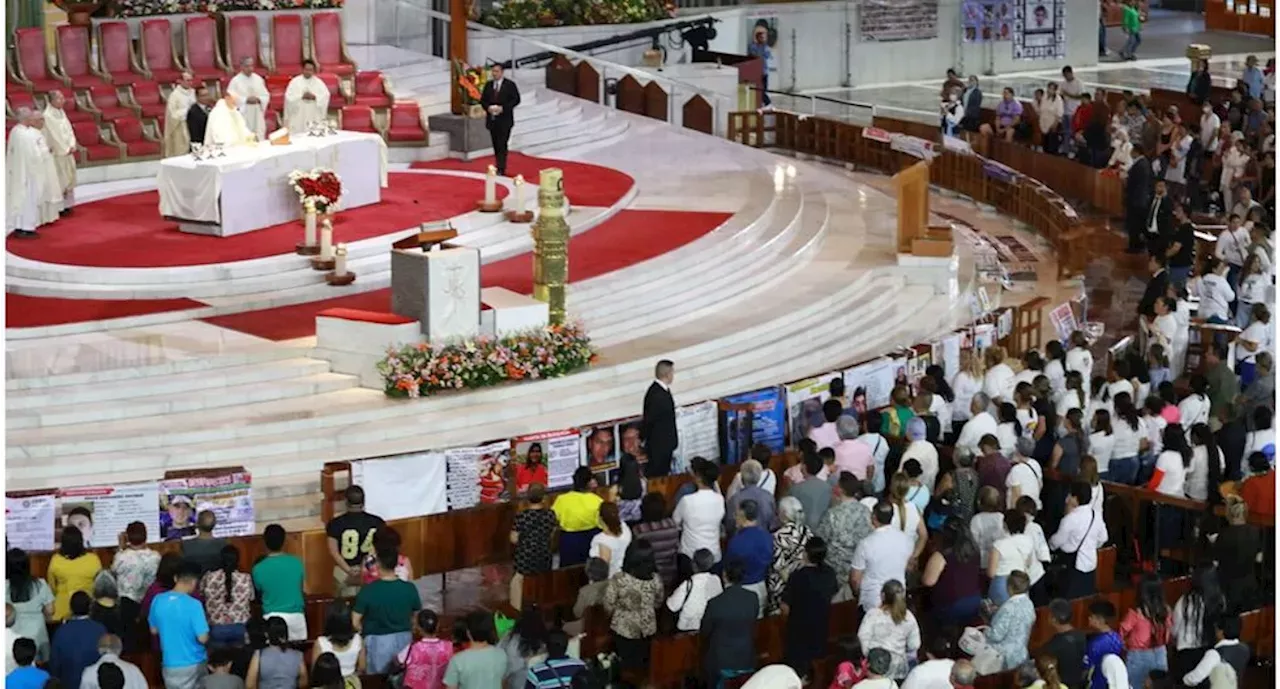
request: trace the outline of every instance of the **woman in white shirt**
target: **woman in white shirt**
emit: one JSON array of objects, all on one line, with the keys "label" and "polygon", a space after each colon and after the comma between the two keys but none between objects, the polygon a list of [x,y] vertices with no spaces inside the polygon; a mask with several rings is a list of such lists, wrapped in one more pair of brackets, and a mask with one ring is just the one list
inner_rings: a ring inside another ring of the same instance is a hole
[{"label": "woman in white shirt", "polygon": [[1061,342],[1057,340],[1052,340],[1045,345],[1046,362],[1042,372],[1049,378],[1052,389],[1057,396],[1066,390],[1066,352]]},{"label": "woman in white shirt", "polygon": [[1087,410],[1089,402],[1089,396],[1084,387],[1083,377],[1077,371],[1071,371],[1065,377],[1064,388],[1057,398],[1056,407],[1058,415],[1063,416],[1072,409],[1079,409],[1083,412]]},{"label": "woman in white shirt", "polygon": [[1085,418],[1088,425],[1086,430],[1092,432],[1092,422],[1098,411],[1105,411],[1110,415],[1113,411],[1113,406],[1107,395],[1107,386],[1105,378],[1096,375],[1091,382],[1091,392],[1088,403],[1085,409]]},{"label": "woman in white shirt", "polygon": [[[1187,446],[1184,433],[1178,424],[1170,424],[1164,429],[1163,440],[1164,450],[1160,452],[1157,458],[1154,473],[1148,487],[1162,494],[1177,497],[1184,497],[1186,474],[1192,459],[1192,452]],[[1166,512],[1175,512],[1171,509],[1161,510],[1162,515]]]},{"label": "woman in white shirt", "polygon": [[1022,436],[1023,430],[1019,421],[1016,407],[1012,403],[1006,402],[999,405],[998,414],[999,415],[996,436],[999,443],[1001,453],[1008,457],[1016,453],[1018,439]]},{"label": "woman in white shirt", "polygon": [[1108,464],[1106,473],[1109,480],[1129,485],[1136,484],[1139,467],[1138,456],[1146,451],[1148,443],[1145,425],[1128,392],[1114,396],[1115,414],[1113,421],[1113,436],[1115,440],[1111,458]]},{"label": "woman in white shirt", "polygon": [[1013,463],[1006,478],[1006,504],[1009,509],[1015,508],[1021,497],[1027,497],[1033,500],[1037,511],[1041,506],[1041,490],[1043,486],[1043,471],[1037,461],[1026,457],[1020,453],[1015,453],[1009,457]]},{"label": "woman in white shirt", "polygon": [[1250,323],[1237,337],[1235,350],[1241,388],[1246,387],[1252,383],[1256,376],[1256,356],[1259,352],[1272,350],[1272,330],[1269,311],[1265,304],[1253,304]]},{"label": "woman in white shirt", "polygon": [[1220,586],[1217,570],[1212,563],[1206,563],[1196,568],[1192,573],[1190,590],[1179,599],[1173,609],[1172,639],[1174,650],[1173,658],[1169,658],[1169,666],[1174,676],[1181,676],[1193,668],[1205,650],[1214,645],[1216,620],[1225,610],[1226,602]]},{"label": "woman in white shirt", "polygon": [[982,358],[972,350],[964,350],[961,354],[961,368],[952,379],[950,383],[954,396],[952,403],[952,415],[953,423],[960,424],[970,419],[972,415],[970,409],[973,395],[982,391],[982,382],[984,378],[984,370]]},{"label": "woman in white shirt", "polygon": [[1093,374],[1094,360],[1092,355],[1088,348],[1088,343],[1083,331],[1076,330],[1071,334],[1070,339],[1071,348],[1066,352],[1065,367],[1067,371],[1078,371],[1085,380],[1090,379]]},{"label": "woman in white shirt", "polygon": [[1207,264],[1207,270],[1200,280],[1199,293],[1200,303],[1196,315],[1208,322],[1226,324],[1231,322],[1230,303],[1235,300],[1235,294],[1226,277],[1230,267],[1227,262],[1219,259],[1210,259]]},{"label": "woman in white shirt", "polygon": [[1007,577],[1015,570],[1021,570],[1028,574],[1032,586],[1044,575],[1044,569],[1037,556],[1034,542],[1025,532],[1027,521],[1026,515],[1019,510],[1011,509],[1004,513],[1004,526],[1006,535],[996,540],[989,555],[986,573],[991,579],[988,596],[996,605],[1000,605],[1009,598],[1007,587]]},{"label": "woman in white shirt", "polygon": [[986,351],[985,358],[987,368],[983,383],[983,391],[994,401],[1013,401],[1015,375],[1011,367],[1005,362],[1006,354],[1004,348],[999,346],[994,346]]},{"label": "woman in white shirt", "polygon": [[1199,424],[1207,424],[1209,420],[1211,403],[1208,397],[1208,382],[1205,376],[1199,373],[1191,375],[1189,383],[1192,393],[1181,400],[1178,405],[1180,421],[1184,427],[1193,427]]},{"label": "woman in white shirt", "polygon": [[1179,197],[1183,196],[1179,191],[1186,181],[1186,171],[1187,157],[1194,139],[1185,128],[1180,130],[1184,133],[1178,141],[1173,142],[1170,151],[1170,165],[1165,177],[1166,183],[1180,185],[1171,192]]},{"label": "woman in white shirt", "polygon": [[1233,139],[1231,143],[1223,142],[1222,146],[1231,146],[1222,156],[1222,168],[1220,182],[1220,191],[1224,200],[1232,199],[1232,189],[1235,184],[1235,180],[1242,176],[1250,159],[1242,132],[1237,132],[1232,135]]},{"label": "woman in white shirt", "polygon": [[1101,466],[1108,466],[1113,457],[1116,438],[1113,431],[1111,415],[1107,409],[1099,409],[1095,412],[1091,426],[1092,432],[1089,437],[1089,454],[1094,457]]},{"label": "woman in white shirt", "polygon": [[1132,156],[1132,145],[1126,129],[1122,126],[1117,125],[1112,127],[1112,135],[1111,144],[1112,154],[1107,163],[1107,167],[1119,170],[1122,174],[1127,172],[1133,163]]},{"label": "woman in white shirt", "polygon": [[1251,321],[1253,309],[1256,304],[1266,305],[1268,291],[1272,284],[1271,278],[1264,270],[1258,253],[1250,253],[1242,268],[1237,297],[1237,309],[1235,315],[1235,324],[1242,329],[1246,328]]},{"label": "woman in white shirt", "polygon": [[[1270,455],[1274,464],[1275,431],[1273,427],[1273,412],[1265,405],[1260,405],[1254,409],[1251,421],[1253,429],[1246,434],[1245,450],[1242,456],[1247,459],[1252,453],[1259,452]],[[1246,461],[1244,469],[1246,477],[1253,474]],[[1272,447],[1272,453],[1265,452],[1268,446]]]},{"label": "woman in white shirt", "polygon": [[600,532],[593,537],[590,543],[589,556],[601,559],[609,563],[609,576],[612,577],[621,572],[624,556],[632,540],[632,530],[621,520],[617,504],[612,502],[601,503],[599,514]]},{"label": "woman in white shirt", "polygon": [[1191,428],[1192,457],[1190,465],[1187,470],[1184,489],[1187,498],[1203,501],[1208,499],[1211,487],[1216,490],[1225,468],[1222,451],[1218,446],[1210,428],[1206,423],[1199,423]]},{"label": "woman in white shirt", "polygon": [[720,594],[723,588],[720,578],[709,571],[715,564],[715,557],[708,549],[697,550],[692,558],[694,573],[692,577],[676,587],[666,601],[666,608],[677,615],[677,629],[681,631],[698,631],[708,601]]}]

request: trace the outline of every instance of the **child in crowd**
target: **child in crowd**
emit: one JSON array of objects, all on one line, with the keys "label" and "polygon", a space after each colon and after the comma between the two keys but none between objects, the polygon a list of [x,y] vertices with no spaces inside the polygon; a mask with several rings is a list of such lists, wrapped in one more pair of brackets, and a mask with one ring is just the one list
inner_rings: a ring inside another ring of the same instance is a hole
[{"label": "child in crowd", "polygon": [[1086,674],[1089,678],[1089,689],[1108,689],[1108,683],[1101,669],[1103,658],[1108,655],[1123,656],[1125,650],[1121,636],[1111,627],[1116,614],[1115,605],[1106,600],[1096,600],[1089,605],[1088,627],[1092,633],[1087,640],[1084,661]]},{"label": "child in crowd", "polygon": [[830,685],[829,689],[849,689],[868,677],[868,663],[863,654],[859,640],[855,637],[845,637],[838,642],[840,661],[836,670],[835,677]]},{"label": "child in crowd", "polygon": [[211,650],[209,660],[209,673],[203,680],[203,689],[245,689],[245,681],[240,677],[232,673],[232,668],[236,653],[235,648],[221,647]]},{"label": "child in crowd", "polygon": [[407,689],[432,689],[440,687],[449,662],[454,653],[453,644],[437,637],[438,619],[436,613],[428,609],[423,609],[418,611],[415,617],[413,630],[414,642],[399,653],[397,657],[398,662],[405,672],[403,686]]}]

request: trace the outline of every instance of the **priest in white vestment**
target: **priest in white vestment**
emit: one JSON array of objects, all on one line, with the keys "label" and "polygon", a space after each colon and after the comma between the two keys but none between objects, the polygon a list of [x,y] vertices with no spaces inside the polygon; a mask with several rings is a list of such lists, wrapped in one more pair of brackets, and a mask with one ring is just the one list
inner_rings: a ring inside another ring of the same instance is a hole
[{"label": "priest in white vestment", "polygon": [[68,213],[74,204],[74,192],[76,184],[76,162],[77,142],[74,130],[64,110],[65,96],[61,91],[53,91],[49,93],[48,103],[43,113],[44,126],[42,131],[54,161],[60,188],[63,196],[63,214]]},{"label": "priest in white vestment", "polygon": [[190,135],[186,121],[188,113],[196,101],[196,94],[193,85],[193,76],[188,72],[183,72],[178,83],[173,87],[166,102],[163,142],[163,157],[181,156],[190,152]]},{"label": "priest in white vestment", "polygon": [[39,113],[27,108],[20,108],[16,114],[18,122],[11,131],[7,146],[6,169],[6,228],[12,231],[14,237],[35,238],[37,228],[55,221],[62,207],[63,197],[53,156],[42,133],[43,119]]},{"label": "priest in white vestment", "polygon": [[252,58],[244,58],[241,62],[239,73],[231,79],[227,91],[236,96],[239,102],[239,109],[249,129],[261,140],[266,138],[266,123],[265,114],[270,98],[264,79],[253,71],[254,62]]},{"label": "priest in white vestment", "polygon": [[238,109],[238,100],[233,94],[229,93],[213,107],[208,117],[204,139],[204,145],[222,145],[228,147],[256,144],[256,138],[254,134],[248,127],[243,116]]},{"label": "priest in white vestment", "polygon": [[290,81],[285,94],[285,125],[292,133],[305,133],[312,123],[326,121],[330,95],[327,85],[316,76],[316,64],[310,60],[304,60],[303,65],[303,73]]}]

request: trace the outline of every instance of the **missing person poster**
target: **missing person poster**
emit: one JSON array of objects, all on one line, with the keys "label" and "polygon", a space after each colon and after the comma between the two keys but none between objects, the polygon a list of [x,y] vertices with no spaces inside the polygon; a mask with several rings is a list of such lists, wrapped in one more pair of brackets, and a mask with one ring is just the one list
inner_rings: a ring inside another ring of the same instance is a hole
[{"label": "missing person poster", "polygon": [[576,428],[519,436],[511,440],[513,456],[512,473],[515,493],[522,497],[532,483],[540,483],[550,490],[564,489],[572,485],[573,473],[580,464],[580,433]]},{"label": "missing person poster", "polygon": [[832,378],[840,377],[841,373],[828,373],[785,385],[789,429],[791,434],[790,441],[793,446],[807,436],[810,429],[823,424],[822,405],[830,396],[829,388]]},{"label": "missing person poster", "polygon": [[616,421],[584,427],[581,430],[581,439],[580,464],[586,466],[595,474],[602,485],[606,483],[605,476],[618,467],[617,436],[618,427]]},{"label": "missing person poster", "polygon": [[700,403],[677,408],[677,428],[679,444],[673,459],[671,474],[686,473],[690,460],[697,455],[721,463],[718,421],[718,404],[714,401],[705,401]]},{"label": "missing person poster", "polygon": [[903,367],[905,361],[885,357],[850,368],[843,372],[846,394],[850,396],[856,413],[860,419],[867,410],[882,408],[889,405],[898,370]]},{"label": "missing person poster", "polygon": [[384,519],[396,519],[441,513],[447,510],[447,462],[444,452],[427,451],[386,457],[368,459],[353,463],[352,482],[361,486],[365,490],[366,504],[377,505],[377,514]]},{"label": "missing person poster", "polygon": [[1013,46],[1013,55],[1015,59],[1031,60],[1044,59],[1063,59],[1066,55],[1066,39],[1065,0],[1018,0],[1015,8]]},{"label": "missing person poster", "polygon": [[445,450],[447,503],[449,509],[465,509],[481,504],[491,504],[510,501],[510,495],[507,485],[506,474],[511,452],[511,442],[507,439],[478,446],[457,448]]},{"label": "missing person poster", "polygon": [[963,41],[968,42],[1012,41],[1014,20],[1013,0],[964,0],[961,5],[961,20],[963,32]]},{"label": "missing person poster", "polygon": [[[730,407],[720,412],[720,426],[722,455],[726,463],[737,463],[746,458],[752,444],[757,443],[763,444],[774,453],[781,453],[785,448],[786,422],[786,408],[782,387],[774,386],[723,398]],[[751,421],[747,424],[747,415],[732,408],[732,406],[749,406],[751,410]]]},{"label": "missing person poster", "polygon": [[8,548],[20,548],[27,551],[50,551],[54,549],[55,540],[56,506],[56,494],[52,493],[17,497],[6,497],[5,539]]},{"label": "missing person poster", "polygon": [[157,542],[162,540],[159,517],[156,507],[159,503],[159,485],[153,482],[83,487],[63,489],[58,492],[61,526],[76,526],[81,532],[88,547],[112,547],[117,545],[119,536],[131,522],[141,522],[147,527],[148,542]]},{"label": "missing person poster", "polygon": [[250,476],[249,472],[231,472],[226,474],[163,480],[159,482],[159,528],[161,540],[175,540],[195,535],[195,518],[199,511],[212,510],[216,517],[215,537],[251,535],[255,532],[255,517]]}]

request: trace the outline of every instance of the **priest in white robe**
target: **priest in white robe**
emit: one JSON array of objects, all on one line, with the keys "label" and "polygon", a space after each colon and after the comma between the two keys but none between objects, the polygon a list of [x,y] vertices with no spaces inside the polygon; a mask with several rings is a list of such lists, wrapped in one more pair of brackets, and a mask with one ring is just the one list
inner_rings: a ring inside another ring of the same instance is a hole
[{"label": "priest in white robe", "polygon": [[6,227],[17,238],[36,238],[36,229],[56,220],[62,207],[63,197],[53,156],[42,133],[43,119],[39,113],[27,108],[20,108],[16,114],[18,122],[11,131],[7,146],[6,169]]},{"label": "priest in white robe", "polygon": [[328,86],[316,76],[316,64],[310,60],[304,60],[303,65],[303,73],[290,81],[285,94],[285,125],[291,132],[298,133],[306,132],[312,123],[326,121],[330,97]]},{"label": "priest in white robe", "polygon": [[204,139],[204,145],[221,145],[227,147],[254,145],[257,140],[254,134],[248,127],[243,116],[238,109],[238,98],[229,93],[213,107],[208,117]]},{"label": "priest in white robe", "polygon": [[252,58],[245,58],[241,61],[239,73],[231,79],[227,91],[236,96],[239,102],[239,109],[249,129],[261,140],[266,138],[266,124],[265,113],[270,100],[270,96],[264,79],[253,71],[254,62]]},{"label": "priest in white robe", "polygon": [[196,95],[193,85],[193,76],[188,72],[183,72],[178,83],[173,87],[166,102],[163,142],[163,157],[181,156],[190,152],[190,136],[186,120],[189,111],[196,101]]},{"label": "priest in white robe", "polygon": [[74,204],[74,194],[76,183],[76,162],[77,142],[74,130],[64,110],[65,96],[61,91],[53,91],[49,93],[48,103],[43,113],[44,126],[42,131],[54,161],[60,189],[62,190],[63,202],[62,214],[68,213]]}]

